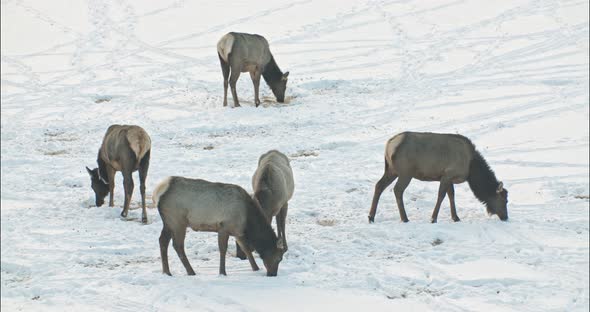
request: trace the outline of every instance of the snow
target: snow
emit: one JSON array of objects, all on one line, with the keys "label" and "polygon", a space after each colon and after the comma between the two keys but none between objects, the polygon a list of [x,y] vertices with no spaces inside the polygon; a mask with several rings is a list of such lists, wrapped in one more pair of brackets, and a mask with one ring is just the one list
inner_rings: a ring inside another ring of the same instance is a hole
[{"label": "snow", "polygon": [[[1,3],[1,306],[8,311],[117,310],[175,311],[259,311],[392,310],[415,311],[589,311],[589,296],[589,15],[588,1],[285,1],[152,1],[86,2],[26,0]],[[142,225],[137,173],[132,208],[127,221],[118,217],[123,203],[122,176],[117,176],[115,207],[93,207],[94,198],[85,166],[95,166],[96,153],[107,126],[116,123],[139,124],[151,135],[153,150],[147,185],[150,202],[152,189],[166,176],[177,175],[238,184],[251,191],[250,181],[259,155],[275,147],[290,156],[296,185],[287,220],[288,250],[274,279],[250,270],[248,263],[234,257],[233,243],[227,258],[227,276],[218,276],[217,234],[190,232],[186,240],[187,255],[198,275],[188,277],[172,248],[169,252],[172,278],[161,274],[158,240],[162,224],[156,209],[148,209],[149,225]],[[382,174],[385,140],[404,130],[462,133],[472,139],[509,191],[509,223],[489,216],[464,183],[455,188],[460,223],[453,223],[445,200],[436,225],[429,222],[439,184],[413,180],[404,195],[410,223],[401,223],[391,188],[382,194],[374,225],[366,222],[375,184]],[[253,88],[247,73],[237,82],[242,109],[222,108],[222,77],[215,51],[216,41],[229,30],[264,34],[282,70],[290,72],[286,104],[277,104],[266,84],[260,88],[264,107],[253,108]]]}]

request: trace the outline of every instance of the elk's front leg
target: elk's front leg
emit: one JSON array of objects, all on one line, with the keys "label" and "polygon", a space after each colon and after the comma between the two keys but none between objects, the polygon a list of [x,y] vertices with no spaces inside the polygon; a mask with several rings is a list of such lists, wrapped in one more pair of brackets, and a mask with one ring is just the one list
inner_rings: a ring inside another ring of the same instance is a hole
[{"label": "elk's front leg", "polygon": [[461,220],[460,219],[457,214],[456,209],[455,202],[455,198],[454,187],[452,183],[451,184],[447,192],[447,194],[449,198],[451,210],[451,215],[454,222],[458,222]]},{"label": "elk's front leg", "polygon": [[255,99],[255,106],[257,107],[259,106],[261,102],[259,98],[259,86],[260,82],[261,72],[258,68],[254,71],[249,73],[253,82],[254,87]]},{"label": "elk's front leg", "polygon": [[251,251],[243,238],[239,237],[241,238],[236,237],[237,242],[239,243],[242,249],[247,256],[253,271],[257,271],[260,269],[259,268],[256,263]]},{"label": "elk's front leg", "polygon": [[437,201],[431,218],[431,223],[436,223],[437,221],[437,217],[443,200],[451,183],[450,179],[443,177],[440,182]]},{"label": "elk's front leg", "polygon": [[403,200],[403,194],[405,190],[409,184],[412,178],[404,176],[405,177],[399,176],[398,180],[395,186],[394,187],[394,193],[395,195],[398,208],[402,222],[408,222],[409,220],[406,213]]},{"label": "elk's front leg", "polygon": [[107,177],[109,185],[109,205],[110,207],[114,207],[114,193],[115,181],[116,173],[115,169],[109,166],[107,168]]},{"label": "elk's front leg", "polygon": [[219,234],[218,232],[218,245],[220,253],[220,259],[219,274],[222,275],[227,275],[225,265],[226,261],[226,254],[228,245],[229,235],[225,233],[220,232]]},{"label": "elk's front leg", "polygon": [[284,244],[284,251],[285,253],[288,249],[286,238],[285,227],[286,223],[286,219],[288,208],[288,203],[286,203],[281,209],[277,215],[276,218],[277,228],[278,238],[281,239],[282,237]]},{"label": "elk's front leg", "polygon": [[240,247],[239,243],[236,240],[236,257],[237,257],[242,260],[245,260],[247,257],[245,253],[244,253]]}]

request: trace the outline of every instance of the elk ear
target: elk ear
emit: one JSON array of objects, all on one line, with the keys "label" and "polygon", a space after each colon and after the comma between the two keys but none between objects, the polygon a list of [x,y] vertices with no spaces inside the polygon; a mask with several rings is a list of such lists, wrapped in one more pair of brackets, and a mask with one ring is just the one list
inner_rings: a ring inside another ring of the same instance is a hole
[{"label": "elk ear", "polygon": [[287,81],[289,74],[288,70],[287,72],[284,73],[282,77],[283,82],[284,81]]},{"label": "elk ear", "polygon": [[93,171],[86,166],[86,169],[88,173],[92,178],[93,175]]},{"label": "elk ear", "polygon": [[500,182],[497,189],[497,193],[501,193],[503,190],[503,182]]},{"label": "elk ear", "polygon": [[284,251],[285,247],[284,249],[284,241],[282,237],[277,241],[277,249],[281,250],[279,251]]}]

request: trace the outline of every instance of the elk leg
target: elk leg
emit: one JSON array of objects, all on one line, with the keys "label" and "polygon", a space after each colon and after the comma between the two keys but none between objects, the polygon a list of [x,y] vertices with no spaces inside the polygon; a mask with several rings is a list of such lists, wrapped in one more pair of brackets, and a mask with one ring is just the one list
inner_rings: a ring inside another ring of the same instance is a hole
[{"label": "elk leg", "polygon": [[412,178],[404,176],[404,177],[400,176],[395,186],[394,187],[394,192],[400,215],[400,217],[403,222],[407,222],[409,221],[404,207],[403,198],[403,194],[405,190],[409,184]]},{"label": "elk leg", "polygon": [[380,197],[382,193],[397,177],[397,175],[391,174],[388,167],[387,163],[386,161],[385,166],[384,173],[381,179],[376,183],[371,207],[370,212],[368,218],[370,223],[373,223],[377,208]]},{"label": "elk leg", "polygon": [[109,166],[107,166],[107,173],[108,177],[107,177],[109,185],[109,206],[112,207],[114,206],[114,195],[115,179],[116,173],[115,169]]},{"label": "elk leg", "polygon": [[180,230],[174,232],[172,237],[173,241],[173,246],[179,257],[186,270],[188,275],[195,275],[195,273],[189,262],[184,249],[184,241],[186,234],[186,229],[183,225]]},{"label": "elk leg", "polygon": [[220,60],[220,64],[221,66],[224,79],[224,94],[223,107],[227,106],[227,97],[228,85],[228,81],[230,73],[230,67],[228,63],[218,54]]},{"label": "elk leg", "polygon": [[285,253],[288,249],[286,238],[285,231],[286,218],[288,209],[288,203],[286,203],[281,209],[277,215],[276,218],[278,237],[283,239],[284,247],[284,251]]},{"label": "elk leg", "polygon": [[127,217],[130,204],[133,191],[134,187],[134,183],[132,177],[132,173],[130,172],[125,172],[123,173],[124,181],[124,185],[125,197],[124,206],[123,210],[121,214],[122,217]]},{"label": "elk leg", "polygon": [[139,172],[140,184],[140,188],[142,204],[142,223],[147,224],[148,220],[147,215],[145,197],[145,181],[146,179],[149,166],[150,154],[151,151],[148,151],[144,156],[141,161],[140,164]]},{"label": "elk leg", "polygon": [[437,222],[437,218],[442,202],[443,201],[447,191],[448,191],[450,184],[452,184],[450,180],[446,178],[442,178],[440,182],[437,201],[431,218],[431,223],[435,223]]},{"label": "elk leg", "polygon": [[256,263],[251,251],[243,238],[240,238],[236,237],[236,240],[241,247],[244,252],[247,256],[253,271],[258,271],[259,269],[258,265]]},{"label": "elk leg", "polygon": [[236,239],[236,257],[241,258],[239,259],[243,260],[247,259],[247,257],[243,250],[241,248],[239,244]]},{"label": "elk leg", "polygon": [[255,99],[255,105],[257,108],[260,104],[259,93],[260,75],[261,76],[259,68],[254,71],[249,73],[253,82],[254,87]]},{"label": "elk leg", "polygon": [[449,198],[450,203],[451,215],[454,222],[456,222],[460,221],[459,217],[457,215],[455,203],[455,196],[454,189],[454,185],[451,183],[447,191],[447,194]]},{"label": "elk leg", "polygon": [[228,245],[229,235],[225,233],[220,232],[219,234],[218,232],[218,245],[220,253],[220,259],[219,274],[222,275],[227,275],[226,272],[225,266],[226,262],[226,256]]},{"label": "elk leg", "polygon": [[171,276],[168,260],[168,247],[172,236],[170,235],[172,234],[170,230],[165,226],[163,227],[159,240],[161,256],[161,258],[163,273],[167,274],[167,275]]},{"label": "elk leg", "polygon": [[234,102],[234,107],[240,107],[240,105],[238,99],[236,88],[236,84],[240,74],[239,68],[232,68],[229,82],[231,89],[232,95]]}]

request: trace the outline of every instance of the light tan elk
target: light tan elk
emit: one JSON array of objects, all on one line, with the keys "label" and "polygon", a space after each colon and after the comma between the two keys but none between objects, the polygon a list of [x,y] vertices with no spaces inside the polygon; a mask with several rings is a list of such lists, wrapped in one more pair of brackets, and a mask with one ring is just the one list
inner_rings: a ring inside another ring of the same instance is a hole
[{"label": "light tan elk", "polygon": [[219,274],[226,275],[225,262],[229,236],[234,236],[247,256],[254,271],[260,270],[253,257],[250,246],[260,254],[267,272],[267,276],[276,276],[284,251],[282,239],[278,239],[271,226],[267,221],[258,203],[242,188],[236,185],[210,182],[198,179],[190,179],[182,177],[169,177],[161,182],[153,192],[153,199],[157,207],[163,222],[163,228],[159,239],[163,273],[170,275],[167,252],[171,238],[174,247],[189,276],[195,273],[189,262],[184,249],[184,244],[187,227],[197,231],[217,232],[220,255]]},{"label": "light tan elk", "polygon": [[[272,223],[272,218],[276,215],[277,232],[279,239],[283,239],[285,252],[288,248],[285,233],[285,228],[288,206],[288,202],[292,197],[294,190],[294,186],[293,173],[287,156],[276,150],[272,150],[260,156],[258,162],[258,166],[252,178],[252,185],[254,192],[254,197],[259,203],[269,223]],[[239,244],[236,243],[237,257],[242,259],[246,259],[246,255],[241,250]]]},{"label": "light tan elk", "polygon": [[256,107],[260,105],[259,92],[260,77],[262,76],[274,94],[278,102],[284,102],[287,80],[289,72],[283,73],[277,65],[273,56],[270,51],[268,42],[265,38],[259,35],[253,34],[230,32],[222,37],[217,44],[217,49],[224,80],[224,99],[223,106],[227,106],[227,99],[228,81],[230,85],[235,108],[240,106],[238,99],[236,88],[236,84],[241,72],[249,72],[254,86],[255,100]]},{"label": "light tan elk", "polygon": [[124,179],[123,183],[124,187],[125,197],[123,210],[120,216],[127,217],[134,186],[132,175],[133,171],[139,171],[140,185],[140,189],[142,201],[142,222],[147,224],[147,216],[145,200],[145,182],[149,166],[151,149],[151,139],[144,129],[138,126],[132,125],[111,125],[106,132],[101,146],[99,150],[97,159],[98,167],[92,170],[87,167],[86,168],[91,178],[91,186],[95,193],[95,202],[98,207],[104,205],[104,199],[109,193],[109,206],[114,206],[114,197],[115,175],[117,171],[121,171]]},{"label": "light tan elk", "polygon": [[497,181],[494,173],[485,160],[468,138],[460,135],[430,133],[404,132],[394,136],[387,142],[385,150],[385,167],[383,177],[376,183],[371,209],[368,217],[370,222],[374,222],[378,201],[384,189],[397,179],[394,191],[401,219],[404,223],[409,221],[404,208],[403,194],[413,177],[422,181],[440,181],[437,201],[431,219],[432,224],[436,222],[441,204],[447,193],[449,197],[452,220],[460,221],[456,211],[453,185],[467,181],[476,198],[486,205],[488,214],[496,214],[503,221],[508,220],[507,203],[508,192],[503,187],[503,183]]}]

